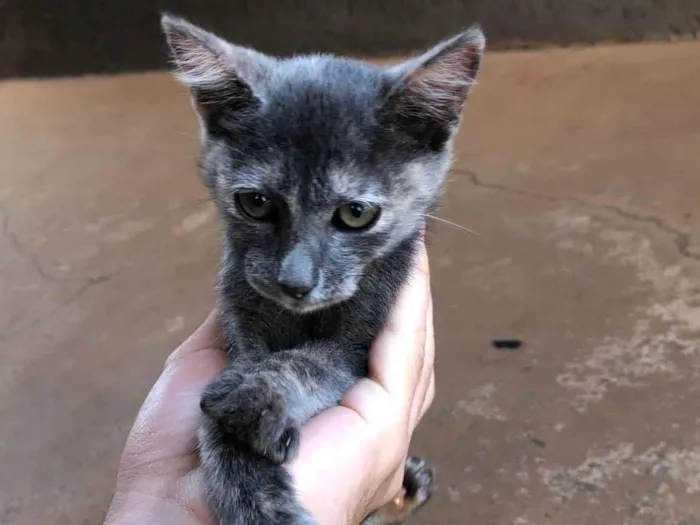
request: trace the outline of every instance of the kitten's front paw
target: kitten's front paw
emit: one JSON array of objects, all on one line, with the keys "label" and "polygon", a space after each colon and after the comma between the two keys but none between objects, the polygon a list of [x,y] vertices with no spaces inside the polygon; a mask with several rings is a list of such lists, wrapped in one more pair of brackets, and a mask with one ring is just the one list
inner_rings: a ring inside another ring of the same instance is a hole
[{"label": "kitten's front paw", "polygon": [[202,395],[200,406],[204,414],[216,422],[223,432],[251,448],[252,451],[278,464],[282,464],[292,459],[297,453],[300,436],[298,425],[290,418],[283,395],[270,379],[261,373],[243,374],[232,371],[226,371],[209,384]]}]

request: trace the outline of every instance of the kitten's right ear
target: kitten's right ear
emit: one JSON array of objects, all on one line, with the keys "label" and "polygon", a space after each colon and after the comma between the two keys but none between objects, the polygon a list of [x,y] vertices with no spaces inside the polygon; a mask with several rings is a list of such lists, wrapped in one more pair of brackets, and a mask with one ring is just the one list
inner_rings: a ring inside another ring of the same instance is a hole
[{"label": "kitten's right ear", "polygon": [[274,59],[252,50],[234,45],[215,35],[182,19],[169,14],[163,14],[161,22],[177,71],[177,78],[190,89],[197,110],[201,113],[206,113],[214,106],[226,104],[227,109],[247,109],[259,104],[264,92],[264,83],[274,65]]}]

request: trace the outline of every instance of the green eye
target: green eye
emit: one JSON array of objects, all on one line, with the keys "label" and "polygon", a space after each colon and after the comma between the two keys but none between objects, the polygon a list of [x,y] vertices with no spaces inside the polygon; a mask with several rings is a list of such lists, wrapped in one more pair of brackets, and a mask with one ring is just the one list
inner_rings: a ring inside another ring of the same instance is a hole
[{"label": "green eye", "polygon": [[381,210],[377,207],[356,202],[351,202],[342,205],[336,210],[332,221],[335,226],[342,230],[357,230],[369,228],[375,222]]},{"label": "green eye", "polygon": [[253,219],[260,220],[269,220],[274,215],[276,208],[272,200],[262,194],[254,192],[236,194],[235,199],[237,206],[241,212]]}]

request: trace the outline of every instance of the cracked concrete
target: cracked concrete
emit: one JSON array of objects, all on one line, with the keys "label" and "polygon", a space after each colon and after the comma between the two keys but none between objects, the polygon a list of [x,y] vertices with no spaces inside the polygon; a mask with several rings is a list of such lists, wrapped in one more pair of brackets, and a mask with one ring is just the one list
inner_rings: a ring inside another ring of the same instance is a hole
[{"label": "cracked concrete", "polygon": [[504,185],[485,182],[481,180],[477,174],[469,170],[456,168],[452,172],[468,176],[473,185],[524,197],[559,203],[562,204],[573,203],[578,207],[589,208],[595,210],[605,210],[630,220],[652,224],[675,238],[678,251],[682,257],[686,257],[700,261],[700,254],[690,251],[691,231],[682,231],[669,225],[660,217],[644,215],[613,205],[592,202],[573,196],[557,196],[520,189],[508,187]]},{"label": "cracked concrete", "polygon": [[10,223],[10,219],[4,207],[0,204],[0,218],[2,218],[2,235],[8,239],[10,245],[19,256],[25,258],[34,268],[40,277],[47,280],[52,281],[60,279],[45,270],[41,264],[36,253],[26,253],[20,242],[18,236],[11,230]]},{"label": "cracked concrete", "polygon": [[[468,112],[441,218],[478,232],[476,236],[445,223],[432,222],[431,250],[436,312],[438,395],[434,406],[417,433],[413,449],[437,466],[436,498],[415,523],[501,525],[700,525],[700,213],[700,47],[696,44],[649,44],[540,52],[492,54]],[[100,524],[113,486],[116,461],[136,410],[170,350],[202,319],[211,306],[219,242],[216,216],[196,175],[197,133],[186,95],[164,74],[0,84],[0,383],[0,524]],[[491,344],[499,340],[519,340],[521,347],[504,350]]]}]

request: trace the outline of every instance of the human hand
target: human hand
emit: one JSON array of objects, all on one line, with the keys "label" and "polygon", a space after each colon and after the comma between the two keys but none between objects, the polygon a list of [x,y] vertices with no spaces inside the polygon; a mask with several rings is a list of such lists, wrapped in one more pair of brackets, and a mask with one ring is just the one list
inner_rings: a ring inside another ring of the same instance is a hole
[{"label": "human hand", "polygon": [[[393,499],[401,490],[404,461],[413,431],[432,401],[434,394],[434,342],[427,256],[423,248],[414,272],[390,318],[387,326],[373,347],[370,357],[370,374],[351,389],[341,404],[319,414],[303,427],[299,456],[287,467],[293,477],[301,503],[323,524],[356,525],[370,512]],[[216,525],[204,501],[196,444],[196,431],[201,417],[199,405],[201,392],[226,364],[226,358],[219,348],[220,326],[217,312],[211,314],[199,329],[168,358],[164,371],[153,387],[140,411],[129,437],[119,466],[116,492],[105,523],[111,525],[142,523],[182,525]]]}]

